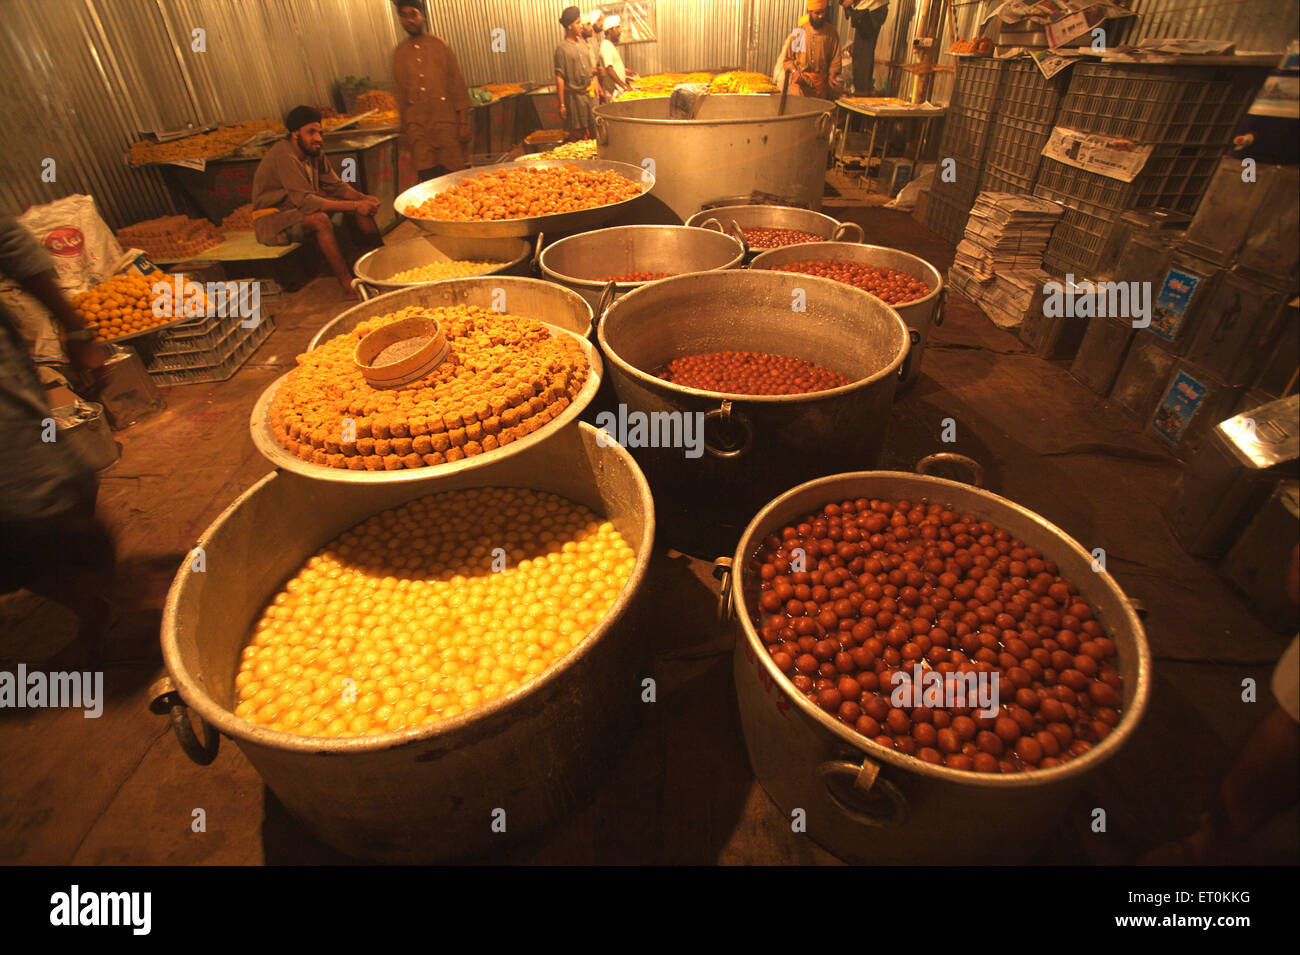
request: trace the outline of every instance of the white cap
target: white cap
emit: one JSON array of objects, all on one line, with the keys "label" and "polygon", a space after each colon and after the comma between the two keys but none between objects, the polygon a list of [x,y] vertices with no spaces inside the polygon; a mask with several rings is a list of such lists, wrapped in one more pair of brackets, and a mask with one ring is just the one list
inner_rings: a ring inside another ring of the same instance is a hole
[{"label": "white cap", "polygon": [[597,10],[586,14],[581,18],[584,23],[589,24],[593,24],[602,17],[601,11]]},{"label": "white cap", "polygon": [[604,23],[604,28],[609,29],[620,26],[621,22],[621,17],[618,15],[612,15],[605,18]]}]

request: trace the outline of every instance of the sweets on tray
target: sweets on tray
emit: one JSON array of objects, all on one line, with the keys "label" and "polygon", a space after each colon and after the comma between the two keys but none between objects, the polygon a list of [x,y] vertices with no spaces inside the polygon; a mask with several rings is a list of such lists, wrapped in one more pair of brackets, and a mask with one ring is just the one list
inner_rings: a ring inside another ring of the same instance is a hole
[{"label": "sweets on tray", "polygon": [[641,195],[641,186],[611,170],[595,172],[567,164],[559,167],[536,168],[525,166],[498,170],[462,180],[456,185],[426,200],[405,213],[409,216],[447,221],[493,221],[561,213],[613,204]]},{"label": "sweets on tray", "polygon": [[[591,370],[587,358],[578,342],[536,320],[500,314],[470,305],[436,308],[409,307],[365,322],[298,358],[298,366],[284,381],[271,403],[270,422],[278,443],[301,459],[329,468],[378,471],[433,467],[491,451],[531,434],[559,415],[580,392]],[[422,316],[438,321],[450,348],[446,359],[426,376],[396,388],[376,389],[352,363],[357,344],[366,334],[396,320]]]},{"label": "sweets on tray", "polygon": [[126,248],[135,247],[145,252],[153,259],[166,261],[192,257],[224,241],[221,233],[207,219],[192,219],[182,215],[156,218],[127,226],[117,231],[116,236],[120,244]]},{"label": "sweets on tray", "polygon": [[415,283],[436,281],[444,279],[484,274],[502,266],[503,262],[461,260],[431,263],[404,270],[389,277],[386,281]]},{"label": "sweets on tray", "polygon": [[130,146],[130,162],[137,165],[141,164],[213,158],[233,151],[261,132],[284,133],[283,124],[275,120],[259,120],[236,123],[223,124],[212,131],[162,143],[149,140],[140,140]]}]

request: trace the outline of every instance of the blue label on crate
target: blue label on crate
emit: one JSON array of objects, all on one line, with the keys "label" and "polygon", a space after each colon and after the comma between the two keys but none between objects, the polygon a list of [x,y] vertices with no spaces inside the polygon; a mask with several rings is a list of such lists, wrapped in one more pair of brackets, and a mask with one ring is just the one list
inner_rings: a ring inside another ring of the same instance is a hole
[{"label": "blue label on crate", "polygon": [[1150,327],[1151,331],[1166,341],[1173,341],[1178,335],[1186,318],[1186,314],[1198,286],[1201,280],[1200,276],[1171,267],[1166,273],[1161,289],[1157,297]]},{"label": "blue label on crate", "polygon": [[1208,388],[1183,371],[1179,372],[1157,408],[1151,422],[1151,428],[1159,436],[1174,446],[1178,444],[1197,410],[1208,392]]}]

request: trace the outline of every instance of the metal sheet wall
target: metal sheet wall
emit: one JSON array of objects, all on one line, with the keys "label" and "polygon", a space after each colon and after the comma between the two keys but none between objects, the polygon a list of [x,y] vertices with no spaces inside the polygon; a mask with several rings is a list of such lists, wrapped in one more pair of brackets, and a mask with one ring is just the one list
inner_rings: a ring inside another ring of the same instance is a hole
[{"label": "metal sheet wall", "polygon": [[[0,117],[0,205],[12,212],[74,192],[92,193],[113,226],[176,210],[157,171],[129,169],[122,158],[137,131],[217,120],[279,117],[296,102],[328,102],[335,81],[349,74],[389,82],[392,50],[403,34],[388,0],[49,0],[5,3],[0,46],[0,92],[7,107]],[[786,35],[804,12],[803,0],[658,0],[658,43],[629,45],[623,52],[630,67],[642,73],[742,67],[752,47],[753,69],[769,73]],[[469,83],[550,79],[553,47],[559,41],[558,0],[441,0],[431,4],[430,27],[456,50]],[[1296,23],[1300,0],[1134,0],[1139,15],[1123,39],[1179,35],[1233,39],[1241,49],[1280,50],[1291,34],[1277,25]],[[877,47],[877,59],[907,59],[923,5],[915,0],[894,0]],[[958,36],[973,36],[972,24],[986,2],[955,3]],[[951,84],[950,74],[938,73],[930,98],[944,102]],[[55,159],[55,182],[42,181],[43,160]],[[206,30],[206,51],[193,50],[193,29]],[[836,20],[843,42],[851,41],[851,30],[837,11]],[[504,50],[494,52],[492,30],[503,28]],[[895,25],[907,7],[917,11],[903,30]],[[938,42],[945,49],[952,34],[944,28]]]}]

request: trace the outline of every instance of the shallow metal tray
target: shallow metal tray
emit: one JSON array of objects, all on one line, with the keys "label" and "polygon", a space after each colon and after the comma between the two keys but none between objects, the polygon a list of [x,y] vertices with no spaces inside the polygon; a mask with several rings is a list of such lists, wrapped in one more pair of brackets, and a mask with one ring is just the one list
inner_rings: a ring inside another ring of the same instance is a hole
[{"label": "shallow metal tray", "polygon": [[430,234],[482,238],[532,236],[544,231],[562,233],[584,231],[602,224],[617,215],[624,206],[637,200],[640,196],[607,205],[569,212],[513,219],[476,221],[440,220],[415,217],[408,211],[424,201],[453,187],[465,179],[505,169],[524,168],[544,168],[572,165],[592,172],[613,171],[641,186],[641,196],[650,193],[656,181],[648,170],[633,164],[600,159],[578,160],[553,159],[549,160],[527,160],[476,167],[456,172],[421,183],[403,192],[394,202],[395,210]]}]

